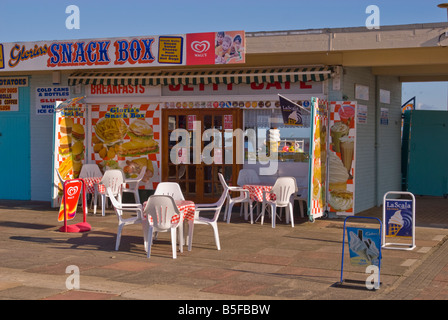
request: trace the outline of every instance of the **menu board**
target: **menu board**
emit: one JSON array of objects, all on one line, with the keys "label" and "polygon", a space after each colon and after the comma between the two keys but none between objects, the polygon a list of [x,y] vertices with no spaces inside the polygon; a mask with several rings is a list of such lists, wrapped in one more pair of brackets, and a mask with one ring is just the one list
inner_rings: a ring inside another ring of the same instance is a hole
[{"label": "menu board", "polygon": [[343,215],[354,215],[355,175],[356,143],[356,126],[357,102],[344,101],[346,102],[331,102],[330,107],[330,119],[329,123],[330,137],[330,148],[328,158],[329,165],[328,202],[330,211]]},{"label": "menu board", "polygon": [[320,100],[313,97],[311,100],[312,120],[311,125],[310,156],[309,169],[310,175],[308,200],[309,206],[309,218],[313,220],[324,215],[327,207],[326,190],[327,153],[328,145],[327,146],[328,128],[328,102],[324,100]]},{"label": "menu board", "polygon": [[114,105],[100,104],[102,105],[91,105],[91,131],[92,133],[90,153],[91,160],[98,164],[101,170],[114,169],[119,169],[123,171],[126,178],[136,178],[145,165],[146,171],[140,185],[143,189],[154,189],[160,181],[160,122],[160,108],[159,104],[128,104]]}]

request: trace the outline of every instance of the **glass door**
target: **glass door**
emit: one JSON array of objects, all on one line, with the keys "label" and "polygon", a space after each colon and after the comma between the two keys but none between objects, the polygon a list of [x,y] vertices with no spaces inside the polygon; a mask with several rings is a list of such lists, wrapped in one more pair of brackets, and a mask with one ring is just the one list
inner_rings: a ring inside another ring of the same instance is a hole
[{"label": "glass door", "polygon": [[162,159],[162,181],[171,181],[178,182],[186,199],[195,201],[197,203],[208,203],[217,201],[223,192],[222,186],[219,180],[218,173],[222,173],[229,185],[236,185],[238,171],[242,164],[238,160],[238,150],[242,150],[238,140],[234,138],[234,130],[242,127],[242,112],[238,109],[165,109],[162,113],[163,124],[162,129],[163,134]]}]

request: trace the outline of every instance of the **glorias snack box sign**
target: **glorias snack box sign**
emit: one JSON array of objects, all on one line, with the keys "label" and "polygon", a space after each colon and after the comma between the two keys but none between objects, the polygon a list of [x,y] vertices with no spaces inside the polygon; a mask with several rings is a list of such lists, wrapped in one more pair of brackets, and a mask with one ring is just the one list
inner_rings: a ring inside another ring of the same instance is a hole
[{"label": "glorias snack box sign", "polygon": [[245,31],[228,31],[178,35],[99,39],[10,43],[0,44],[0,71],[27,71],[55,69],[111,68],[118,67],[145,67],[171,65],[224,64],[245,63]]}]

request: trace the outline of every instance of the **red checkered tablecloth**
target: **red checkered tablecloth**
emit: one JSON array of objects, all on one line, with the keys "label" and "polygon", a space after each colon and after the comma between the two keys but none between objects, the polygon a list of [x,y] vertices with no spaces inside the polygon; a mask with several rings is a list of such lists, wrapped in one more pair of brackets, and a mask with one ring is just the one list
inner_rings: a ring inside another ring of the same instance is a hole
[{"label": "red checkered tablecloth", "polygon": [[[193,201],[185,200],[175,200],[175,203],[180,213],[183,217],[183,220],[194,220],[195,212],[195,205]],[[171,223],[174,224],[178,223],[180,218],[177,214],[172,218]],[[143,208],[145,208],[147,203],[146,200],[143,204]],[[150,221],[152,224],[152,217],[150,217]]]},{"label": "red checkered tablecloth", "polygon": [[87,193],[93,194],[95,191],[94,185],[97,184],[98,184],[100,194],[101,193],[105,193],[105,186],[101,184],[98,183],[100,183],[102,178],[100,177],[90,177],[86,178],[83,178],[84,182],[85,182],[86,192]]},{"label": "red checkered tablecloth", "polygon": [[[263,202],[263,191],[267,192],[271,191],[273,186],[259,185],[244,185],[243,188],[248,190],[250,194],[250,197],[252,201]],[[268,201],[270,200],[274,201],[275,199],[275,195],[271,194],[266,194],[266,197]]]}]

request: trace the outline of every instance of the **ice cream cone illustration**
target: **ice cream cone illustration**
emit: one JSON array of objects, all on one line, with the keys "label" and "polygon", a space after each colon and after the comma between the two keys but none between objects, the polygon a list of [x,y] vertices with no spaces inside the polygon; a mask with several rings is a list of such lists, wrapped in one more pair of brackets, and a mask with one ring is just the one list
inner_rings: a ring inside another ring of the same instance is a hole
[{"label": "ice cream cone illustration", "polygon": [[403,220],[401,213],[401,209],[400,211],[398,211],[389,219],[388,224],[388,235],[391,236],[396,236],[402,228],[404,223]]},{"label": "ice cream cone illustration", "polygon": [[402,225],[396,224],[390,224],[389,222],[389,227],[388,234],[391,236],[396,236],[401,229],[402,227]]},{"label": "ice cream cone illustration", "polygon": [[294,125],[298,122],[299,118],[298,113],[297,115],[297,111],[294,111],[289,115],[288,120],[288,124],[290,125]]}]

